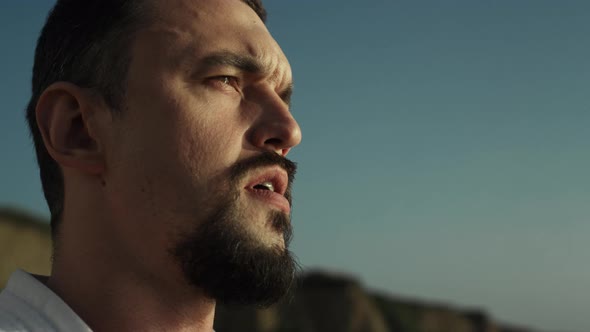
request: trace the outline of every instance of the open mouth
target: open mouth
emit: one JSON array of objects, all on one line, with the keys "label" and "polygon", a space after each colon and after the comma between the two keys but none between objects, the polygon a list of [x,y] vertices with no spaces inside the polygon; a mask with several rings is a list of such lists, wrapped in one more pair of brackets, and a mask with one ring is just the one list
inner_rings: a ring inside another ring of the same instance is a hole
[{"label": "open mouth", "polygon": [[254,186],[253,188],[259,190],[265,190],[274,192],[274,186],[271,181],[265,181]]},{"label": "open mouth", "polygon": [[260,174],[252,179],[252,181],[247,184],[246,188],[253,190],[265,191],[272,192],[284,196],[288,188],[288,177],[285,171],[278,169],[270,169],[265,172]]},{"label": "open mouth", "polygon": [[269,169],[255,177],[246,185],[245,189],[252,193],[257,198],[277,207],[285,213],[290,213],[290,202],[286,195],[288,188],[288,178],[287,173],[283,170],[276,168],[274,169]]}]

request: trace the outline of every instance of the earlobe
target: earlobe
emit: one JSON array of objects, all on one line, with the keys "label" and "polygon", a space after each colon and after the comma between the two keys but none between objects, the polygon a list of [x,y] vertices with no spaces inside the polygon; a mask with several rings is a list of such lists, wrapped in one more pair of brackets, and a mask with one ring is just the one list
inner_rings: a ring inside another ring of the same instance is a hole
[{"label": "earlobe", "polygon": [[37,124],[43,138],[46,149],[53,159],[63,167],[75,169],[83,173],[95,175],[102,173],[105,167],[103,153],[98,135],[92,129],[92,119],[94,115],[94,99],[88,91],[70,83],[64,82],[57,82],[48,87],[39,98],[36,108],[36,116]]}]

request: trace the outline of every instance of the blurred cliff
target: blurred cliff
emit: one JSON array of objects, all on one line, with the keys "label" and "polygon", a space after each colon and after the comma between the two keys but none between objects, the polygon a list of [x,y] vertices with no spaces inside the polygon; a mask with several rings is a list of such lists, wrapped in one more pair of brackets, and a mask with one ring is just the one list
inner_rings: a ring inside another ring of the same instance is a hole
[{"label": "blurred cliff", "polygon": [[[349,276],[317,271],[309,271],[299,277],[297,290],[284,302],[266,309],[246,308],[218,307],[216,316],[215,329],[220,332],[248,331],[255,332],[436,332],[527,332],[531,330],[510,327],[496,323],[482,311],[472,310],[462,310],[447,306],[399,298],[386,294],[369,291],[356,280]],[[18,210],[0,207],[0,288],[4,286],[11,272],[18,268],[37,274],[48,274],[50,270],[51,242],[49,226],[40,219]]]},{"label": "blurred cliff", "polygon": [[7,208],[0,208],[0,288],[3,288],[10,275],[17,267],[32,273],[48,275],[51,265],[51,241],[49,225],[38,218],[19,210]]}]

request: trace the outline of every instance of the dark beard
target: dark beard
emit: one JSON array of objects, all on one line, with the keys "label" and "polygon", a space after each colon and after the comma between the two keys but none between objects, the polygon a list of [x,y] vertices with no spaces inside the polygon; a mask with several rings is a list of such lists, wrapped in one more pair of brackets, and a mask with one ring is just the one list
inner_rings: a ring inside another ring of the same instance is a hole
[{"label": "dark beard", "polygon": [[277,302],[287,294],[293,283],[298,266],[292,254],[288,249],[292,234],[292,229],[289,216],[282,212],[276,211],[269,213],[269,221],[274,230],[283,234],[285,248],[265,246],[244,227],[248,220],[243,220],[236,202],[240,193],[237,183],[248,171],[260,166],[279,165],[289,173],[289,187],[286,196],[291,203],[290,190],[296,167],[294,163],[274,153],[266,153],[236,164],[232,169],[230,177],[232,192],[227,195],[214,214],[196,229],[185,237],[172,249],[172,253],[177,259],[188,282],[204,291],[207,296],[225,304],[253,304],[261,306],[267,306]]}]

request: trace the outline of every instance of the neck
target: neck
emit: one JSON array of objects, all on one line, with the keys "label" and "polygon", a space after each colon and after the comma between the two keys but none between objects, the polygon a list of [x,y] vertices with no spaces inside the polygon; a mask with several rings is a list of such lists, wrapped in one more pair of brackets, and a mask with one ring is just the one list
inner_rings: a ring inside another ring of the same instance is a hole
[{"label": "neck", "polygon": [[84,273],[86,269],[83,264],[79,264],[79,270],[75,268],[62,268],[58,262],[47,282],[47,286],[63,299],[93,331],[135,330],[140,331],[212,331],[215,308],[215,302],[207,298],[199,291],[187,291],[183,292],[179,289],[168,289],[151,283],[150,280],[133,278],[122,273],[103,271],[99,273],[93,271],[91,276]]},{"label": "neck", "polygon": [[[203,292],[188,284],[179,272],[179,268],[172,261],[157,274],[136,268],[129,258],[123,257],[117,249],[107,243],[99,241],[90,241],[83,235],[89,231],[87,227],[85,232],[78,229],[68,232],[69,226],[64,218],[57,248],[51,275],[47,282],[47,286],[60,296],[93,331],[111,331],[122,330],[145,331],[212,331],[215,309],[215,301],[205,296]],[[106,235],[100,234],[101,238],[108,242]]]}]

